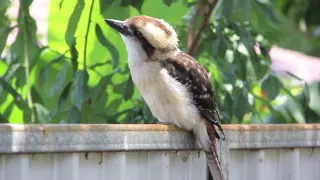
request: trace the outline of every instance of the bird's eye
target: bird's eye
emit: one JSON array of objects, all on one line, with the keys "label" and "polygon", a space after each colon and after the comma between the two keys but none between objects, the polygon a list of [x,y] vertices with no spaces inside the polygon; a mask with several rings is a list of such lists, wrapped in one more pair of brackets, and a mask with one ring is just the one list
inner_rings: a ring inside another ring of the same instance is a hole
[{"label": "bird's eye", "polygon": [[143,36],[141,32],[140,31],[136,31],[135,33],[137,37],[142,37]]}]

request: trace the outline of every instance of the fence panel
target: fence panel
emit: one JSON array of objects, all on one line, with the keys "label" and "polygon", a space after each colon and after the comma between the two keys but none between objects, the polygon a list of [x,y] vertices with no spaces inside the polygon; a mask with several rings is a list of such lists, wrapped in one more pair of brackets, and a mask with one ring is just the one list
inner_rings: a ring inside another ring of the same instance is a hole
[{"label": "fence panel", "polygon": [[[0,125],[0,180],[130,180],[166,180],[207,180],[207,170],[205,153],[197,146],[193,134],[172,126],[158,125],[10,125]],[[223,125],[229,140],[217,143],[219,155],[223,166],[224,172],[228,180],[320,180],[320,125],[313,124],[311,125]]]}]

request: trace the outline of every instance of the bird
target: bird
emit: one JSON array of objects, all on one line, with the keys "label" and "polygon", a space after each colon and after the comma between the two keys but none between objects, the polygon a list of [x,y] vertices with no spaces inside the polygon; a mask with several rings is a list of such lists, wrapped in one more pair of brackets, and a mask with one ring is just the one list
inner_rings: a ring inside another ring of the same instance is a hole
[{"label": "bird", "polygon": [[214,180],[223,180],[224,176],[218,156],[216,148],[216,139],[221,139],[225,141],[226,137],[221,126],[219,112],[211,79],[207,70],[196,60],[191,56],[179,49],[179,41],[177,33],[171,25],[164,20],[149,16],[143,15],[131,17],[122,21],[113,19],[105,19],[105,21],[110,27],[119,32],[126,47],[128,55],[128,64],[132,80],[152,113],[160,123],[168,124],[172,124],[194,133],[201,147],[204,150],[212,176]]}]

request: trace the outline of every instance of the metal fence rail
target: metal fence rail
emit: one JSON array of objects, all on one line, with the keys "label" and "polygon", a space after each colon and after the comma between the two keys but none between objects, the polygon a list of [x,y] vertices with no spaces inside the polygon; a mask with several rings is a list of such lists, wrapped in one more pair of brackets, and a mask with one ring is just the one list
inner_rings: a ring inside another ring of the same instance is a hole
[{"label": "metal fence rail", "polygon": [[[146,180],[153,179],[165,180],[169,179],[176,180],[205,180],[207,173],[205,155],[197,146],[192,134],[172,126],[158,125],[10,125],[0,125],[0,180],[65,180],[106,180],[130,180],[139,179]],[[218,142],[218,148],[225,173],[229,180],[320,180],[320,125],[311,124],[309,125],[224,125],[228,141]]]}]

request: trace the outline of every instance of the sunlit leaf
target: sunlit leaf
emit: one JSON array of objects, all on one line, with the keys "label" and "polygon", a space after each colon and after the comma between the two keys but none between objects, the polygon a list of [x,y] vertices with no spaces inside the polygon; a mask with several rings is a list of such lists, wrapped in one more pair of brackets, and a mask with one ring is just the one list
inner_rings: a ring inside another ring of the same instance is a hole
[{"label": "sunlit leaf", "polygon": [[119,106],[122,102],[122,100],[120,99],[114,99],[106,108],[106,112],[108,115],[112,115],[116,113]]},{"label": "sunlit leaf", "polygon": [[70,18],[69,17],[68,26],[65,35],[65,39],[68,45],[71,45],[74,41],[74,37],[78,24],[78,23],[80,20],[81,15],[85,5],[84,0],[78,0],[76,6],[74,7],[73,12]]},{"label": "sunlit leaf", "polygon": [[114,45],[113,46],[111,42],[107,40],[103,34],[101,27],[97,24],[96,23],[95,30],[96,34],[99,41],[102,45],[108,49],[112,57],[112,59],[113,69],[117,68],[119,64],[119,53],[115,46]]},{"label": "sunlit leaf", "polygon": [[64,0],[60,0],[59,5],[59,9],[61,9],[63,4]]},{"label": "sunlit leaf", "polygon": [[14,101],[17,106],[22,110],[28,111],[29,109],[27,104],[19,93],[5,80],[1,77],[0,78],[0,85],[3,89],[4,90],[9,93],[14,97]]}]

